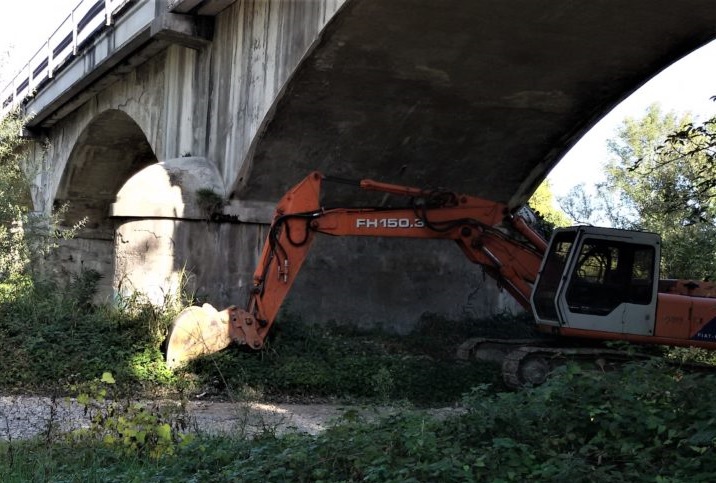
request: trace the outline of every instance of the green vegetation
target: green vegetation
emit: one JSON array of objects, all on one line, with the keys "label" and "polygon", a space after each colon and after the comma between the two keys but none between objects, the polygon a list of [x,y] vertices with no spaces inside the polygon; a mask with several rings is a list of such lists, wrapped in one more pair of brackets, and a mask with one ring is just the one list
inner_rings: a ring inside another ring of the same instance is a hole
[{"label": "green vegetation", "polygon": [[202,188],[196,191],[196,197],[197,203],[200,208],[206,215],[209,220],[213,215],[220,214],[228,202],[226,200],[213,190],[209,188]]},{"label": "green vegetation", "polygon": [[[678,117],[673,113],[663,114],[657,106],[652,106],[641,120],[627,119],[609,147],[615,157],[608,166],[608,185],[611,191],[619,194],[626,213],[622,224],[633,228],[661,233],[664,254],[662,268],[666,277],[703,279],[716,276],[716,226],[713,222],[716,211],[713,187],[704,182],[705,178],[713,179],[713,161],[706,151],[696,151],[691,146],[700,142],[697,135],[680,137],[678,133],[686,133],[692,125],[689,116]],[[703,127],[704,131],[716,133],[716,125],[706,123]],[[691,154],[679,153],[692,150]]]},{"label": "green vegetation", "polygon": [[403,400],[418,405],[451,404],[474,385],[498,382],[499,376],[494,365],[477,361],[465,362],[455,361],[457,346],[469,337],[510,335],[522,337],[532,329],[527,319],[497,318],[491,321],[471,321],[453,322],[434,317],[425,317],[419,328],[409,336],[397,336],[378,331],[363,332],[337,327],[320,328],[294,320],[283,320],[277,324],[267,348],[263,352],[232,350],[207,357],[192,364],[190,370],[199,375],[205,391],[238,391],[238,396],[256,395],[275,400],[299,400],[325,398],[369,402],[382,402],[390,400]]},{"label": "green vegetation", "polygon": [[24,241],[23,221],[27,221],[27,215],[30,205],[30,198],[26,174],[22,168],[20,161],[26,151],[26,143],[19,135],[23,125],[23,119],[16,113],[12,113],[0,120],[0,280],[25,270],[30,257],[30,251],[28,246]]},{"label": "green vegetation", "polygon": [[546,384],[534,389],[508,393],[495,393],[487,386],[477,386],[463,400],[465,411],[437,419],[422,412],[406,410],[375,423],[358,420],[351,413],[338,425],[316,436],[293,434],[278,436],[269,430],[251,440],[227,437],[198,437],[190,441],[176,441],[169,452],[166,438],[161,454],[144,453],[124,444],[121,451],[92,432],[84,438],[57,441],[49,448],[39,441],[0,447],[0,480],[5,481],[395,481],[711,481],[716,470],[716,420],[713,416],[716,405],[708,389],[716,382],[713,376],[687,375],[655,364],[633,364],[616,373],[584,373],[572,366],[562,370]]},{"label": "green vegetation", "polygon": [[61,290],[49,283],[6,284],[0,303],[0,334],[5,349],[0,352],[0,387],[4,392],[67,393],[69,387],[86,384],[105,371],[111,371],[119,382],[119,387],[135,393],[149,394],[195,390],[223,398],[257,396],[273,399],[331,398],[345,400],[380,401],[395,399],[421,404],[450,403],[475,384],[494,382],[496,375],[494,367],[476,362],[456,362],[454,356],[457,345],[469,336],[479,335],[479,330],[505,334],[508,329],[515,333],[527,326],[528,321],[494,320],[493,326],[467,321],[456,323],[427,316],[418,331],[407,338],[379,332],[368,334],[335,327],[322,329],[299,321],[283,320],[278,323],[266,349],[259,352],[234,348],[197,361],[177,377],[165,367],[161,350],[169,322],[177,310],[156,307],[138,297],[123,301],[117,306],[94,306],[91,302],[98,279],[96,272],[86,271]]},{"label": "green vegetation", "polygon": [[716,117],[697,125],[688,115],[679,116],[674,113],[663,113],[658,105],[652,105],[641,119],[626,118],[608,144],[610,158],[605,166],[607,181],[596,186],[596,196],[587,195],[583,186],[577,187],[565,200],[560,200],[566,211],[575,221],[655,232],[662,236],[662,278],[677,278],[713,279],[716,275],[716,173]]},{"label": "green vegetation", "polygon": [[[517,392],[505,391],[493,366],[451,360],[455,345],[470,335],[516,335],[530,321],[499,318],[478,324],[427,317],[417,332],[405,338],[379,332],[365,333],[337,327],[320,328],[289,320],[281,321],[267,349],[256,353],[232,349],[196,362],[176,377],[165,370],[159,349],[168,314],[138,300],[128,300],[119,308],[98,307],[89,303],[95,278],[90,272],[75,280],[63,298],[49,285],[5,285],[0,304],[0,333],[4,341],[2,391],[65,391],[76,396],[92,417],[90,427],[67,435],[48,432],[35,440],[0,443],[0,481],[506,481],[709,481],[716,468],[716,405],[708,390],[716,381],[713,375],[682,373],[678,368],[652,363],[633,364],[617,372],[583,372],[577,367],[562,367],[546,385]],[[269,428],[256,437],[186,435],[186,413],[124,399],[157,391],[208,391],[240,400],[257,397],[306,401],[318,398],[340,398],[346,402],[400,406],[400,411],[373,423],[361,420],[355,411],[347,411],[342,421],[320,435],[279,434]],[[461,406],[438,419],[414,407],[422,405],[455,405]],[[705,354],[681,350],[674,357],[704,360]]]},{"label": "green vegetation", "polygon": [[552,192],[552,188],[548,180],[544,180],[533,194],[529,200],[529,205],[548,226],[553,228],[564,227],[572,225],[572,221],[567,214],[559,208]]},{"label": "green vegetation", "polygon": [[74,278],[72,282],[61,290],[49,282],[31,282],[29,278],[15,279],[15,283],[4,283],[0,308],[0,337],[3,342],[3,349],[0,353],[0,388],[4,392],[47,392],[66,391],[70,385],[85,383],[94,379],[105,370],[111,370],[130,388],[168,384],[176,380],[171,372],[165,367],[159,347],[166,333],[166,328],[171,312],[162,310],[140,300],[127,300],[121,307],[93,306],[91,301],[98,278],[96,272],[88,271]]}]

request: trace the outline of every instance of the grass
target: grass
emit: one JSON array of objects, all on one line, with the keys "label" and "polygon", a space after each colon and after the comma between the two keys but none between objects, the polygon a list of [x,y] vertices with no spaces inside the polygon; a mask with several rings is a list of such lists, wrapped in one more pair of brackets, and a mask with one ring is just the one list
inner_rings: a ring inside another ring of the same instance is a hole
[{"label": "grass", "polygon": [[359,402],[384,402],[390,400],[400,400],[423,406],[451,404],[474,385],[487,383],[499,384],[499,370],[492,364],[475,361],[463,362],[455,360],[457,346],[471,332],[464,330],[468,324],[440,321],[442,332],[435,328],[437,318],[429,318],[411,337],[402,337],[378,331],[362,332],[339,327],[322,327],[309,325],[297,320],[284,320],[275,326],[275,331],[266,349],[258,352],[236,348],[197,361],[189,366],[189,371],[197,375],[205,392],[221,394],[230,389],[245,395],[258,394],[267,399],[300,401],[331,398]]},{"label": "grass", "polygon": [[[0,391],[6,392],[69,393],[84,391],[81,400],[98,414],[89,429],[68,435],[54,433],[29,441],[0,442],[0,481],[106,481],[129,482],[162,481],[510,481],[711,481],[716,469],[716,403],[709,392],[716,379],[708,374],[686,374],[673,366],[653,362],[634,364],[614,373],[583,372],[577,367],[563,367],[543,387],[506,393],[494,366],[454,361],[454,347],[471,336],[526,336],[529,320],[497,318],[479,323],[425,317],[416,333],[402,337],[377,331],[366,333],[339,327],[317,327],[289,317],[279,321],[266,349],[255,353],[234,348],[195,362],[175,376],[163,364],[160,346],[170,314],[135,299],[126,301],[121,309],[92,305],[89,280],[78,279],[61,294],[54,286],[24,281],[0,286],[0,335],[4,349],[0,354]],[[338,425],[316,436],[293,434],[279,436],[270,427],[254,438],[197,436],[189,439],[175,426],[181,415],[165,414],[127,403],[102,411],[96,403],[132,394],[184,392],[188,390],[224,397],[311,401],[325,399],[400,406],[402,411],[376,422],[362,421],[350,410]],[[463,410],[439,420],[416,408],[459,403]],[[670,354],[673,360],[710,360],[709,354],[678,350]]]},{"label": "grass", "polygon": [[0,354],[0,388],[6,393],[54,393],[60,388],[88,382],[101,375],[103,371],[110,370],[126,383],[128,390],[134,390],[138,387],[171,385],[176,378],[164,366],[159,346],[165,332],[167,314],[140,300],[133,301],[123,308],[90,305],[93,285],[83,278],[78,278],[63,291],[48,283],[34,283],[24,280],[12,290],[6,285],[0,303],[0,335],[4,349]]},{"label": "grass", "polygon": [[6,286],[0,292],[0,337],[6,350],[0,352],[0,389],[5,393],[69,394],[96,379],[105,371],[112,371],[120,387],[130,393],[148,395],[194,392],[225,398],[261,397],[265,399],[288,401],[325,399],[364,402],[406,401],[419,406],[451,404],[473,385],[487,383],[498,384],[499,377],[494,366],[477,362],[458,362],[454,356],[460,342],[485,330],[493,332],[526,324],[524,320],[463,321],[457,322],[426,316],[415,333],[405,337],[379,331],[361,332],[338,326],[319,327],[288,316],[276,324],[266,349],[258,352],[234,347],[196,362],[177,375],[166,369],[161,348],[173,311],[159,309],[139,298],[124,300],[120,307],[98,306],[90,303],[96,278],[89,272],[78,277],[62,291],[49,283],[32,283],[26,279]]}]

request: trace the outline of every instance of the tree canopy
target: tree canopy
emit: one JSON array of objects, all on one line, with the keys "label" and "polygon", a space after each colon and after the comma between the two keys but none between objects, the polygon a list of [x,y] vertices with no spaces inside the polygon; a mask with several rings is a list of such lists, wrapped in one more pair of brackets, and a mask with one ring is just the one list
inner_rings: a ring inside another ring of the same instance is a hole
[{"label": "tree canopy", "polygon": [[0,119],[0,275],[5,277],[24,270],[29,255],[24,239],[23,223],[31,206],[27,177],[22,169],[21,162],[26,150],[27,143],[20,135],[23,122],[22,118],[17,112]]},{"label": "tree canopy", "polygon": [[540,185],[529,200],[529,205],[545,222],[554,227],[561,227],[568,226],[572,223],[569,218],[557,205],[556,200],[553,194],[551,185],[548,180],[544,180]]},{"label": "tree canopy", "polygon": [[716,148],[716,117],[701,123],[695,122],[690,114],[679,115],[673,112],[664,112],[657,103],[647,109],[643,117],[625,119],[607,144],[610,156],[605,166],[606,181],[595,186],[596,196],[587,195],[584,186],[577,187],[561,202],[566,212],[577,221],[591,223],[604,220],[613,226],[659,233],[662,237],[662,277],[706,279],[716,277]]}]

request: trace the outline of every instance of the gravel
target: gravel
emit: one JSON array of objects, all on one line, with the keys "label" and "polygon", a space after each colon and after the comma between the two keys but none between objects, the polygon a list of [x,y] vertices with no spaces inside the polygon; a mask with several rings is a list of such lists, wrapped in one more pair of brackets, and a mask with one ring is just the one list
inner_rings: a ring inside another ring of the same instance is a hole
[{"label": "gravel", "polygon": [[[339,421],[346,414],[370,420],[380,416],[398,412],[399,409],[390,407],[370,408],[331,404],[271,404],[255,402],[231,403],[207,401],[192,401],[187,404],[186,411],[182,411],[178,403],[171,401],[144,401],[137,403],[170,415],[168,421],[185,422],[185,431],[214,435],[228,435],[249,436],[265,431],[281,434],[291,430],[315,435]],[[74,399],[64,398],[54,400],[46,397],[16,396],[0,396],[0,441],[26,439],[38,436],[45,437],[89,427],[92,413],[99,411],[97,407],[88,411]],[[453,407],[428,411],[433,415],[440,417],[456,412]]]}]

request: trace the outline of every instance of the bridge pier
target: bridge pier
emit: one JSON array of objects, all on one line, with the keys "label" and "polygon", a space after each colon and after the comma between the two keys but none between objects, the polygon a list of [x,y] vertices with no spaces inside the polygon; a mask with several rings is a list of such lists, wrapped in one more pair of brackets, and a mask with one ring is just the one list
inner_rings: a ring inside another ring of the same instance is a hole
[{"label": "bridge pier", "polygon": [[[120,190],[110,212],[116,226],[113,285],[118,295],[127,296],[137,289],[159,304],[182,288],[202,302],[209,302],[219,307],[245,304],[273,211],[271,204],[227,202],[219,173],[207,159],[190,157],[171,160],[152,165],[134,175]],[[409,332],[427,311],[451,318],[483,317],[502,310],[515,310],[515,304],[502,298],[494,283],[486,278],[479,267],[471,265],[451,241],[356,239],[319,237],[286,303],[284,311],[310,322],[350,324],[366,327],[382,326],[392,331]]]}]

